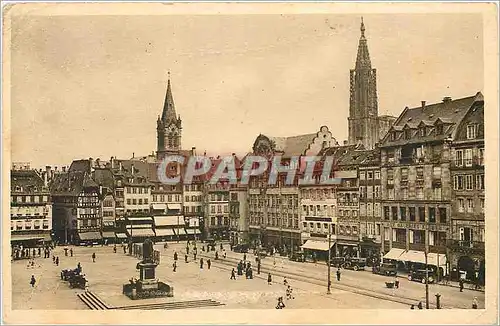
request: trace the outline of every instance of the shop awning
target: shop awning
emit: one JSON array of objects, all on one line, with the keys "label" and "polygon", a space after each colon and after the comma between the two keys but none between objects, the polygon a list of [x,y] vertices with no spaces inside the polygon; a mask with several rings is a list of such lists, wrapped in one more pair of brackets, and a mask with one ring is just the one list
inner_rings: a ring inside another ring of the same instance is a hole
[{"label": "shop awning", "polygon": [[[19,241],[40,240],[44,240],[45,236],[46,235],[36,235],[24,234],[22,235],[11,235],[11,241]],[[50,239],[50,236],[49,237]]]},{"label": "shop awning", "polygon": [[[438,266],[438,260],[439,260],[439,267],[446,267],[447,261],[446,255],[445,254],[429,253],[428,254],[428,265]],[[438,255],[439,255],[439,259],[438,259]]]},{"label": "shop awning", "polygon": [[407,251],[400,256],[399,260],[404,261],[419,263],[425,264],[425,253],[422,251],[408,250],[410,251]]},{"label": "shop awning", "polygon": [[173,203],[175,204],[167,204],[168,209],[171,210],[181,210],[181,204],[177,203]]},{"label": "shop awning", "polygon": [[159,228],[155,229],[156,236],[173,236],[174,234],[174,233],[173,229],[169,228]]},{"label": "shop awning", "polygon": [[184,217],[182,216],[155,216],[154,219],[155,226],[171,226],[184,225]]},{"label": "shop awning", "polygon": [[394,248],[392,248],[389,252],[384,255],[383,258],[388,259],[399,260],[403,260],[399,258],[405,251],[404,249]]},{"label": "shop awning", "polygon": [[337,244],[339,245],[348,246],[352,246],[357,247],[358,245],[358,243],[346,242],[338,241]]},{"label": "shop awning", "polygon": [[83,233],[78,233],[80,240],[97,240],[102,239],[100,232],[85,232]]},{"label": "shop awning", "polygon": [[128,236],[124,233],[116,233],[116,237],[120,239],[126,239],[127,237]]},{"label": "shop awning", "polygon": [[107,220],[103,220],[103,226],[114,226],[114,221]]},{"label": "shop awning", "polygon": [[127,234],[130,234],[131,233],[132,237],[151,237],[155,236],[155,234],[152,229],[148,228],[135,229],[135,227],[132,231],[132,232],[129,231],[131,230],[127,230]]},{"label": "shop awning", "polygon": [[201,234],[201,231],[198,229],[186,229],[186,233],[189,234]]},{"label": "shop awning", "polygon": [[106,231],[102,233],[103,238],[115,238],[115,234],[114,232]]},{"label": "shop awning", "polygon": [[186,233],[185,229],[181,228],[177,228],[175,229],[174,230],[175,234],[178,235],[182,235],[186,234]]},{"label": "shop awning", "polygon": [[156,203],[152,204],[152,209],[155,210],[166,210],[167,208],[167,204],[163,203]]},{"label": "shop awning", "polygon": [[[329,250],[328,241],[321,241],[317,240],[309,239],[300,247],[304,249],[314,250],[327,251]],[[330,244],[330,248],[336,243],[332,241]]]},{"label": "shop awning", "polygon": [[151,221],[152,223],[152,217],[148,216],[144,217],[128,217],[126,218],[130,221]]}]

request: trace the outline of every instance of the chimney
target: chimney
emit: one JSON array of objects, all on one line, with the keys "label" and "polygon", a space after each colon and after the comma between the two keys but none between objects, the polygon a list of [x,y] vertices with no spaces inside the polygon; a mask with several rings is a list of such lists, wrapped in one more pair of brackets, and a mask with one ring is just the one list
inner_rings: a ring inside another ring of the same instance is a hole
[{"label": "chimney", "polygon": [[96,161],[96,166],[99,167],[100,167],[100,158],[97,158]]},{"label": "chimney", "polygon": [[343,144],[345,147],[348,143],[348,141],[346,140],[345,141],[344,139]]},{"label": "chimney", "polygon": [[133,152],[132,158],[136,157],[135,156],[135,152]]},{"label": "chimney", "polygon": [[427,101],[421,101],[421,108],[425,108],[426,102]]},{"label": "chimney", "polygon": [[66,171],[66,167],[64,165],[62,168],[63,173],[67,172]]},{"label": "chimney", "polygon": [[43,175],[44,182],[44,186],[48,186],[49,178],[49,177],[51,173],[51,166],[46,166],[46,170],[44,174]]},{"label": "chimney", "polygon": [[112,169],[114,169],[114,157],[112,156],[110,160],[111,168]]},{"label": "chimney", "polygon": [[192,155],[196,155],[196,147],[192,147],[191,152],[192,150]]}]

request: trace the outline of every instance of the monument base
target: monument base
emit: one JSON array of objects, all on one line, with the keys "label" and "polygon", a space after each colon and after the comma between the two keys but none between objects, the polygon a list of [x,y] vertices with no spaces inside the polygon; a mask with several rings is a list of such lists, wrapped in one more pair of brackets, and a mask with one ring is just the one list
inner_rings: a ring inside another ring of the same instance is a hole
[{"label": "monument base", "polygon": [[173,288],[167,284],[156,280],[139,280],[131,285],[131,283],[123,285],[123,293],[131,299],[133,300],[163,297],[173,297]]}]

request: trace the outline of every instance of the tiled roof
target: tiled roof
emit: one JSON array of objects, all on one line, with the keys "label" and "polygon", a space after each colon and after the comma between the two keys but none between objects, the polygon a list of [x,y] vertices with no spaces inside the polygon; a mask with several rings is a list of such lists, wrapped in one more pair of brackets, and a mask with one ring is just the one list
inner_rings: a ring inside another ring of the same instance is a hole
[{"label": "tiled roof", "polygon": [[71,172],[57,174],[54,179],[51,185],[51,192],[54,194],[63,194],[78,195],[83,189],[88,188],[96,188],[99,186],[95,183],[87,172],[77,171],[69,171]]},{"label": "tiled roof", "polygon": [[313,141],[317,134],[318,133],[313,133],[309,134],[287,137],[267,137],[275,143],[275,150],[282,152],[285,157],[298,156],[303,155]]},{"label": "tiled roof", "polygon": [[[418,143],[433,140],[443,140],[449,137],[464,117],[474,102],[483,99],[482,95],[479,91],[476,95],[454,100],[450,100],[423,106],[412,108],[406,108],[401,114],[387,134],[381,142],[381,146],[388,146],[401,145],[411,143]],[[422,124],[430,128],[424,137],[413,137],[405,140],[401,134],[395,139],[391,139],[391,131],[401,131],[408,128],[416,129]],[[435,132],[435,126],[440,123],[443,124],[443,133],[438,136]]]},{"label": "tiled roof", "polygon": [[37,191],[42,191],[42,187],[44,187],[44,181],[40,175],[34,170],[11,170],[11,189],[14,191],[17,187],[21,187],[23,192],[28,191],[33,191],[36,187]]}]

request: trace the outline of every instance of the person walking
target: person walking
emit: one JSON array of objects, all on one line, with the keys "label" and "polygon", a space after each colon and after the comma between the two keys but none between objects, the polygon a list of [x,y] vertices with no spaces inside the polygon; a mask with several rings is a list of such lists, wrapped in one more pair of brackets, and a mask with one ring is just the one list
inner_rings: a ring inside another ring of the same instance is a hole
[{"label": "person walking", "polygon": [[73,250],[74,249],[70,248],[70,256],[73,257]]},{"label": "person walking", "polygon": [[223,244],[221,242],[220,247],[221,252],[223,249]]},{"label": "person walking", "polygon": [[178,256],[177,252],[174,252],[174,261],[177,261],[178,257]]},{"label": "person walking", "polygon": [[459,284],[460,292],[463,292],[464,287],[464,283],[463,279],[460,278],[459,280]]},{"label": "person walking", "polygon": [[211,266],[211,261],[209,258],[207,261],[207,266],[209,270]]},{"label": "person walking", "polygon": [[268,278],[267,279],[268,285],[272,285],[272,278],[271,273],[268,273]]},{"label": "person walking", "polygon": [[410,309],[414,310],[415,308],[413,304],[412,304],[410,308]]},{"label": "person walking", "polygon": [[173,272],[176,272],[177,267],[177,263],[178,262],[174,261],[173,266]]},{"label": "person walking", "polygon": [[65,256],[67,257],[68,255],[68,249],[66,246],[64,249]]},{"label": "person walking", "polygon": [[126,248],[125,244],[124,246],[123,244],[123,251],[125,255],[127,253]]},{"label": "person walking", "polygon": [[423,309],[423,305],[421,301],[420,301],[417,306],[418,308],[418,309],[422,310]]},{"label": "person walking", "polygon": [[219,257],[218,252],[217,250],[215,253],[215,260],[218,260]]},{"label": "person walking", "polygon": [[244,253],[243,260],[244,261],[246,262],[246,253]]},{"label": "person walking", "polygon": [[224,250],[223,258],[226,259],[226,252]]},{"label": "person walking", "polygon": [[283,283],[286,287],[288,284],[288,282],[285,275]]},{"label": "person walking", "polygon": [[236,280],[235,273],[236,275],[235,271],[234,267],[233,269],[232,267],[231,275],[230,279],[232,280]]},{"label": "person walking", "polygon": [[189,254],[189,245],[187,245],[186,248],[186,253]]},{"label": "person walking", "polygon": [[337,281],[340,281],[341,277],[341,273],[340,268],[339,268],[336,273],[337,279]]},{"label": "person walking", "polygon": [[394,283],[395,284],[395,288],[398,289],[399,287],[399,281],[396,277]]},{"label": "person walking", "polygon": [[257,274],[259,274],[260,276],[261,264],[260,259],[257,265]]},{"label": "person walking", "polygon": [[195,262],[197,258],[196,259],[197,255],[197,252],[195,252],[197,251],[193,252],[193,255]]},{"label": "person walking", "polygon": [[95,251],[92,255],[92,259],[95,264],[95,262],[96,256]]},{"label": "person walking", "polygon": [[203,258],[200,258],[200,269],[203,269],[203,265],[204,261],[203,263]]},{"label": "person walking", "polygon": [[41,249],[39,246],[38,251],[38,256],[41,257]]},{"label": "person walking", "polygon": [[472,304],[472,309],[478,309],[478,304],[477,297],[474,297]]},{"label": "person walking", "polygon": [[116,243],[113,247],[113,252],[116,253],[117,251]]},{"label": "person walking", "polygon": [[36,280],[33,274],[31,277],[30,284],[33,288],[34,287],[36,283]]},{"label": "person walking", "polygon": [[189,255],[185,254],[185,263],[188,263],[188,256]]},{"label": "person walking", "polygon": [[55,260],[56,266],[60,265],[59,264],[59,257],[57,256]]}]

